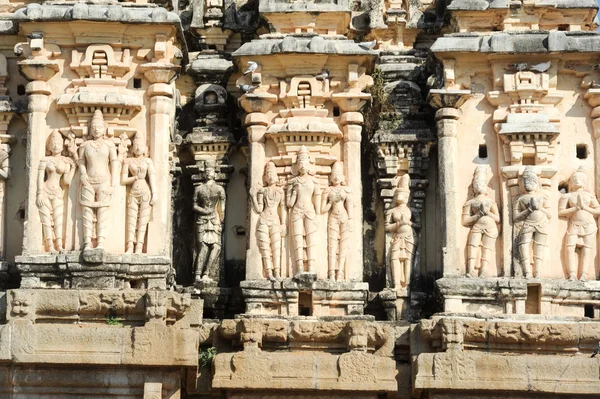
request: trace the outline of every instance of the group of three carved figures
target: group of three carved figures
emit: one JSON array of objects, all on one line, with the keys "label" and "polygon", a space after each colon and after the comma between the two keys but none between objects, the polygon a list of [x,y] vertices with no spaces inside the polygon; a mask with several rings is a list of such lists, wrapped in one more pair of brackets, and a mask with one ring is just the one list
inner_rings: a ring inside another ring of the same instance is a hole
[{"label": "group of three carved figures", "polygon": [[[90,125],[89,138],[77,146],[73,133],[66,140],[57,129],[48,138],[46,148],[47,155],[40,161],[37,182],[36,204],[39,210],[46,250],[52,252],[65,250],[64,242],[65,230],[64,223],[65,197],[77,169],[79,169],[80,190],[77,197],[81,206],[84,244],[84,251],[94,248],[93,238],[95,234],[95,247],[103,250],[109,227],[109,215],[111,200],[117,184],[118,168],[121,163],[115,142],[108,137],[102,111],[95,110]],[[152,205],[156,202],[155,177],[154,163],[147,155],[148,148],[143,135],[137,134],[130,148],[131,156],[122,160],[121,177],[121,185],[130,186],[127,197],[126,251],[139,253],[143,252],[147,227],[150,219]],[[62,155],[66,146],[68,156]]]},{"label": "group of three carved figures", "polygon": [[[513,201],[512,219],[515,230],[514,238],[516,254],[522,270],[515,270],[515,275],[523,275],[527,278],[539,277],[549,236],[549,222],[552,216],[547,195],[540,187],[539,177],[534,169],[527,167],[520,178],[524,192]],[[571,175],[567,192],[562,195],[558,205],[558,216],[568,220],[565,249],[569,276],[569,280],[575,280],[579,276],[580,280],[585,281],[593,256],[592,250],[597,230],[596,218],[600,215],[600,205],[595,196],[586,190],[587,176],[581,167]],[[471,228],[467,246],[467,275],[486,276],[486,272],[491,261],[492,251],[499,233],[498,228],[500,216],[497,204],[488,194],[487,167],[481,166],[476,169],[472,185],[474,196],[464,204],[462,214],[462,224]]]},{"label": "group of three carved figures", "polygon": [[[262,260],[266,277],[271,280],[280,278],[282,265],[286,263],[283,256],[283,239],[287,237],[289,220],[294,259],[296,263],[298,272],[315,273],[317,237],[317,214],[328,213],[328,248],[329,258],[328,279],[340,281],[344,279],[350,233],[352,229],[352,217],[353,209],[350,188],[344,185],[343,164],[336,161],[332,166],[330,177],[330,185],[323,194],[319,182],[310,169],[312,165],[308,150],[303,146],[299,151],[292,169],[292,175],[285,190],[280,181],[275,164],[270,161],[265,164],[262,186],[251,188],[250,193],[253,209],[259,215],[256,227],[256,241]],[[208,279],[212,269],[217,268],[220,249],[220,234],[223,217],[225,194],[223,188],[214,182],[214,162],[209,162],[205,167],[206,182],[199,185],[195,191],[195,209],[197,213],[197,238],[196,279]]]}]

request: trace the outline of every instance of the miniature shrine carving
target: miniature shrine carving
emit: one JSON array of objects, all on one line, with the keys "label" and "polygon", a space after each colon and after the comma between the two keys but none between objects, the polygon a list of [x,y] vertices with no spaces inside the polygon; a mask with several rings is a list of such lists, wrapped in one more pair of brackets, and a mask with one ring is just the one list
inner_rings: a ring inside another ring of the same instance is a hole
[{"label": "miniature shrine carving", "polygon": [[96,249],[104,249],[104,241],[108,232],[108,214],[112,196],[116,186],[115,181],[119,164],[116,146],[106,135],[107,130],[104,121],[102,111],[96,109],[90,124],[91,139],[86,140],[80,145],[78,157],[81,185],[80,203],[82,207],[83,217],[84,250],[92,249],[92,237],[95,227],[96,239]]},{"label": "miniature shrine carving", "polygon": [[335,281],[341,281],[345,280],[346,263],[352,225],[353,206],[351,196],[351,189],[345,185],[345,181],[343,173],[343,165],[339,160],[333,164],[330,176],[330,186],[325,189],[322,201],[321,213],[329,214],[328,221],[328,279]]},{"label": "miniature shrine carving", "polygon": [[157,199],[155,176],[155,170],[153,161],[147,156],[148,148],[142,135],[136,135],[133,141],[131,149],[131,156],[125,159],[121,174],[121,185],[130,186],[127,199],[126,253],[142,253],[145,241],[146,233],[152,210],[152,206],[156,203]]},{"label": "miniature shrine carving", "polygon": [[[523,173],[521,179],[525,193],[515,200],[513,208],[513,222],[518,230],[516,237],[516,244],[517,244],[521,262],[522,272],[526,278],[539,277],[543,262],[549,231],[548,223],[551,215],[546,194],[541,190],[538,176],[534,169],[527,167]],[[531,253],[533,252],[533,275],[532,270]],[[515,271],[515,275],[520,275],[519,271]]]},{"label": "miniature shrine carving", "polygon": [[77,151],[74,140],[70,140],[71,144],[68,149],[70,157],[64,156],[63,152],[65,145],[65,141],[62,135],[58,130],[54,130],[48,137],[46,147],[47,156],[40,161],[38,172],[37,181],[36,204],[39,210],[43,233],[45,249],[51,253],[64,251],[64,236],[65,196],[68,191],[76,170],[76,165]]},{"label": "miniature shrine carving", "polygon": [[221,251],[221,241],[222,225],[224,220],[226,195],[224,189],[215,180],[215,171],[216,165],[214,160],[205,160],[205,166],[204,177],[205,181],[197,185],[194,191],[194,210],[196,213],[196,247],[197,253],[194,267],[195,281],[210,281],[215,275],[219,265],[219,258]]},{"label": "miniature shrine carving", "polygon": [[489,266],[491,262],[492,252],[497,238],[499,234],[498,229],[498,225],[500,222],[500,216],[497,204],[488,194],[489,187],[487,177],[488,168],[484,166],[478,166],[473,177],[472,185],[474,197],[466,202],[463,207],[462,216],[462,224],[470,228],[470,232],[467,247],[467,276],[474,276],[485,277]]},{"label": "miniature shrine carving", "polygon": [[[569,180],[569,188],[568,193],[563,195],[559,201],[559,208],[558,213],[560,217],[568,219],[565,248],[566,252],[569,280],[574,281],[580,276],[579,280],[586,281],[593,257],[594,242],[598,231],[596,218],[600,215],[600,204],[594,195],[586,190],[587,182],[587,176],[582,168],[580,168],[572,174]],[[577,253],[579,249],[579,257]]]},{"label": "miniature shrine carving", "polygon": [[282,243],[282,237],[285,237],[287,232],[286,222],[287,216],[287,210],[285,204],[285,196],[283,188],[279,184],[279,179],[276,167],[273,162],[266,162],[264,174],[264,180],[265,186],[251,192],[251,197],[254,210],[259,216],[256,231],[257,242],[263,261],[266,277],[271,280],[278,279],[281,277],[281,273],[282,255],[281,251]]},{"label": "miniature shrine carving", "polygon": [[406,287],[410,282],[414,245],[414,238],[411,217],[412,219],[412,213],[408,205],[410,196],[410,178],[407,173],[400,178],[398,185],[394,193],[394,200],[395,206],[388,211],[386,216],[385,229],[391,236],[390,256],[391,275],[394,288]]},{"label": "miniature shrine carving", "polygon": [[291,208],[291,223],[293,239],[293,244],[298,272],[302,272],[315,273],[316,249],[316,241],[317,223],[316,216],[321,200],[321,191],[319,181],[313,176],[313,172],[310,169],[312,165],[308,151],[306,147],[302,146],[298,153],[296,161],[293,166],[292,177],[289,182],[286,197],[286,201],[289,208]]}]

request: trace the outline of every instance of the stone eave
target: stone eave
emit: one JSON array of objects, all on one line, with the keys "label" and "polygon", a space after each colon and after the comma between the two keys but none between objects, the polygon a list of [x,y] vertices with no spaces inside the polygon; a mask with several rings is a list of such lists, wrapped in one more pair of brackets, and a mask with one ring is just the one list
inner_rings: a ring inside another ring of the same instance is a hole
[{"label": "stone eave", "polygon": [[177,40],[181,45],[181,49],[183,54],[182,65],[189,63],[187,45],[183,32],[181,21],[178,15],[154,4],[125,4],[121,3],[109,4],[90,4],[75,2],[62,2],[57,4],[47,4],[42,5],[35,3],[29,4],[11,14],[0,16],[0,34],[4,33],[1,28],[4,23],[11,23],[15,25],[10,32],[11,34],[18,24],[28,22],[38,22],[45,23],[54,22],[61,23],[73,21],[85,21],[109,23],[119,23],[129,25],[147,25],[151,24],[160,25],[171,25],[175,27]]},{"label": "stone eave", "polygon": [[[455,0],[446,8],[450,11],[481,11],[489,9],[509,9],[509,0]],[[598,9],[598,6],[595,0],[537,0],[533,6],[533,7],[538,8],[576,9]]]},{"label": "stone eave", "polygon": [[293,53],[306,54],[341,55],[339,56],[353,55],[377,57],[377,52],[363,49],[359,44],[351,40],[327,40],[319,36],[315,36],[311,38],[301,37],[295,37],[290,35],[283,38],[273,39],[259,39],[243,44],[239,49],[232,53],[232,57],[253,56],[260,56],[282,54],[289,54]]},{"label": "stone eave", "polygon": [[566,52],[584,52],[591,53],[600,52],[600,33],[593,32],[533,31],[522,32],[500,33],[489,35],[465,34],[452,34],[438,38],[432,46],[431,51],[436,54],[445,53],[471,53],[475,52],[486,53],[524,54]]},{"label": "stone eave", "polygon": [[351,13],[348,2],[347,0],[340,0],[339,3],[305,3],[301,2],[287,3],[261,2],[259,6],[259,11],[261,14],[266,13],[294,13],[298,12],[313,13],[333,12],[338,13]]}]

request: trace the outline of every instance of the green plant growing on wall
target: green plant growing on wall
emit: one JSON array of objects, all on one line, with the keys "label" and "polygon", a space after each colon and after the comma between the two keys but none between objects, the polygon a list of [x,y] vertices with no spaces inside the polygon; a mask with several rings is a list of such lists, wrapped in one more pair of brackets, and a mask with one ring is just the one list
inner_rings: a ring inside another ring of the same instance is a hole
[{"label": "green plant growing on wall", "polygon": [[210,347],[205,350],[201,349],[199,355],[199,361],[201,368],[205,367],[209,367],[210,368],[215,357],[217,352],[215,347]]},{"label": "green plant growing on wall", "polygon": [[383,72],[376,66],[372,74],[373,84],[369,90],[372,97],[369,106],[364,112],[365,120],[365,130],[370,140],[378,129],[388,129],[392,130],[399,125],[402,120],[402,115],[398,113],[389,101],[389,95],[385,90],[385,85]]},{"label": "green plant growing on wall", "polygon": [[106,324],[109,325],[122,326],[123,324],[120,320],[115,317],[116,316],[110,315],[106,320]]}]

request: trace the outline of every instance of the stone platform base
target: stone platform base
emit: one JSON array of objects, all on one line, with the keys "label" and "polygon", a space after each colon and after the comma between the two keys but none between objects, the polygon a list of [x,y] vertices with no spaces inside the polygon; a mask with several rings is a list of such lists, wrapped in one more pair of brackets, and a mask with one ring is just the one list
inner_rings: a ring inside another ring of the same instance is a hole
[{"label": "stone platform base", "polygon": [[378,293],[386,312],[387,320],[392,321],[404,320],[415,321],[419,319],[420,312],[424,304],[426,298],[426,294],[422,292],[409,292],[407,288],[393,289],[395,288],[388,288]]},{"label": "stone platform base", "polygon": [[535,314],[597,318],[600,317],[600,281],[591,281],[585,282],[561,280],[513,278],[469,278],[463,277],[451,278],[438,279],[436,285],[444,304],[444,311],[451,313],[523,314]]},{"label": "stone platform base", "polygon": [[228,288],[218,287],[217,282],[213,280],[201,281],[195,282],[193,287],[185,287],[177,286],[175,291],[182,293],[187,293],[191,294],[193,298],[201,298],[204,303],[204,317],[210,319],[221,319],[225,318],[225,312],[230,304],[232,295],[232,289]]},{"label": "stone platform base", "polygon": [[317,280],[306,278],[299,278],[276,281],[262,280],[249,280],[241,282],[242,293],[245,301],[247,314],[298,316],[335,316],[362,315],[368,296],[368,283],[358,282],[334,282],[327,280]]},{"label": "stone platform base", "polygon": [[116,288],[120,289],[137,288],[144,288],[148,289],[157,288],[163,289],[167,288],[171,274],[171,262],[169,257],[153,256],[134,254],[107,254],[100,250],[86,251],[61,254],[27,255],[15,257],[16,270],[21,274],[21,288],[80,288],[101,289]]}]

